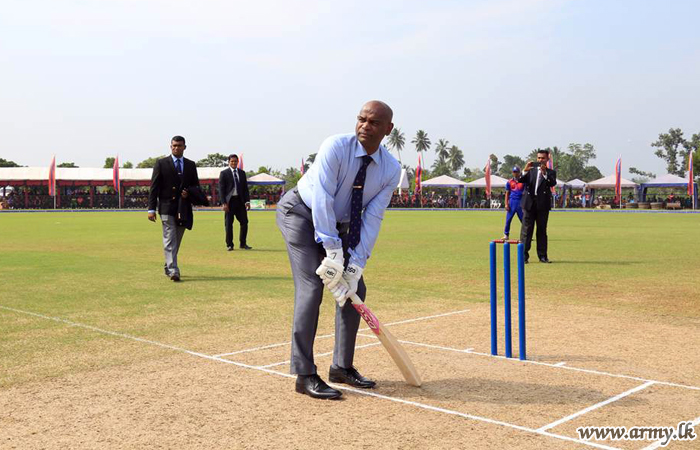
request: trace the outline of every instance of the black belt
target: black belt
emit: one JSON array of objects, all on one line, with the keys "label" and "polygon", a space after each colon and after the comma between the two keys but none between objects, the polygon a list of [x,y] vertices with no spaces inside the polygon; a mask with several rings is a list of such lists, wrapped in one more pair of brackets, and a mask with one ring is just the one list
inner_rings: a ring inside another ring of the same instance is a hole
[{"label": "black belt", "polygon": [[[339,234],[345,234],[349,232],[349,222],[343,223],[337,222],[336,224],[336,228]],[[292,191],[296,196],[300,202],[304,204],[306,206],[301,196],[298,191],[298,187],[294,187]],[[308,209],[311,210],[311,208]]]}]

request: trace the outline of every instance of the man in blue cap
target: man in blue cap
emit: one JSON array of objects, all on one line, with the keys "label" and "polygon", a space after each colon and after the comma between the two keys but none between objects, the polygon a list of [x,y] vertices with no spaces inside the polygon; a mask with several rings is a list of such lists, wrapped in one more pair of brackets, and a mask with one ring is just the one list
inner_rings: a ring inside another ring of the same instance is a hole
[{"label": "man in blue cap", "polygon": [[506,240],[509,239],[511,221],[516,213],[522,225],[523,213],[520,202],[525,187],[523,183],[519,183],[518,180],[521,175],[521,170],[518,166],[514,166],[512,170],[513,174],[513,178],[506,183],[505,208],[507,212],[504,234],[502,239]]}]

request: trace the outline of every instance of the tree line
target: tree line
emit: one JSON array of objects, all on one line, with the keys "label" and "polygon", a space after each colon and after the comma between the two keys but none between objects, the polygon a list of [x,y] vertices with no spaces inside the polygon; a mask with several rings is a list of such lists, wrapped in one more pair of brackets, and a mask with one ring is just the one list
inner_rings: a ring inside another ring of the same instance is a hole
[{"label": "tree line", "polygon": [[[471,181],[483,177],[485,167],[471,168],[465,167],[464,153],[458,146],[443,138],[439,139],[434,147],[435,157],[429,167],[425,157],[434,145],[425,130],[418,130],[410,142],[417,153],[423,156],[423,180],[445,174],[465,181]],[[596,158],[596,150],[592,144],[570,143],[565,150],[556,146],[544,148],[550,152],[558,178],[567,181],[577,178],[587,182],[603,177],[601,171],[590,162]],[[689,140],[685,138],[680,128],[672,128],[666,133],[660,133],[658,139],[651,143],[655,155],[666,162],[666,172],[683,177],[687,169],[689,153],[700,149],[700,133],[693,134]],[[536,148],[526,155],[504,154],[501,160],[495,153],[488,156],[491,172],[505,178],[510,178],[513,166],[524,167],[527,161],[535,161],[537,152],[542,149]],[[402,154],[406,146],[406,135],[397,127],[392,130],[386,141],[387,148],[395,153],[402,167],[405,168],[412,184],[415,177],[415,169],[402,163]],[[249,175],[256,173],[266,173],[285,180],[288,184],[295,185],[302,176],[300,167],[290,167],[283,171],[261,165],[256,172],[250,170]],[[211,153],[196,162],[197,167],[226,167],[228,163],[228,156],[220,153]],[[629,167],[630,173],[637,175],[634,182],[642,182],[655,177],[654,173],[644,171],[635,167]],[[146,158],[137,164],[136,168],[152,168],[157,160],[165,155]],[[311,153],[303,162],[305,172],[314,163],[316,153]],[[17,162],[0,158],[0,167],[21,167]],[[694,172],[700,179],[700,156],[694,158]],[[103,168],[112,168],[115,158],[107,156]],[[79,167],[72,162],[62,162],[56,167]],[[134,168],[133,162],[127,161],[120,166],[124,168]]]}]

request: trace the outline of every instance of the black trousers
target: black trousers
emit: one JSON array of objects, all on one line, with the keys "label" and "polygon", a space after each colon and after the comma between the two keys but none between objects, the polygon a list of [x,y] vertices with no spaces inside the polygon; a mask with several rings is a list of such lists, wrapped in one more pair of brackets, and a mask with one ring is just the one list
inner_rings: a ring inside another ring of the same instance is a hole
[{"label": "black trousers", "polygon": [[523,209],[523,217],[521,230],[520,241],[525,243],[524,257],[528,261],[535,225],[537,229],[537,254],[539,259],[548,258],[547,253],[547,226],[549,210],[538,210],[535,204],[531,209]]},{"label": "black trousers", "polygon": [[240,246],[244,246],[247,245],[248,222],[247,211],[245,205],[239,195],[230,199],[228,204],[229,208],[229,211],[225,213],[225,228],[226,234],[225,238],[227,247],[233,247],[233,226],[234,216],[240,225]]}]

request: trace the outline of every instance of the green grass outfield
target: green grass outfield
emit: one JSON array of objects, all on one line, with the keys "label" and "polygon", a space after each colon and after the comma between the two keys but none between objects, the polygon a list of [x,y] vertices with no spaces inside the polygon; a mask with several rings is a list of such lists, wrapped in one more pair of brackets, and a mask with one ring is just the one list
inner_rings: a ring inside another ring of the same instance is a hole
[{"label": "green grass outfield", "polygon": [[[170,281],[162,273],[163,257],[160,223],[149,223],[144,212],[103,212],[95,213],[22,213],[0,214],[0,306],[34,312],[201,351],[215,353],[288,340],[293,302],[293,287],[284,243],[270,211],[250,213],[249,251],[225,252],[222,212],[197,212],[194,230],[186,232],[179,260],[184,282],[177,284]],[[528,300],[633,310],[680,318],[700,318],[698,277],[700,262],[700,214],[635,214],[555,212],[549,216],[549,255],[554,264],[531,263],[526,270]],[[505,214],[486,212],[389,211],[366,271],[368,302],[379,317],[386,321],[457,310],[472,302],[488,302],[488,240],[501,236]],[[114,338],[0,309],[0,386],[5,387],[150,357],[147,349],[137,351],[111,344]],[[332,330],[330,300],[323,307],[319,332]],[[513,236],[520,232],[517,219],[513,226]],[[499,267],[503,258],[499,247]]]}]

